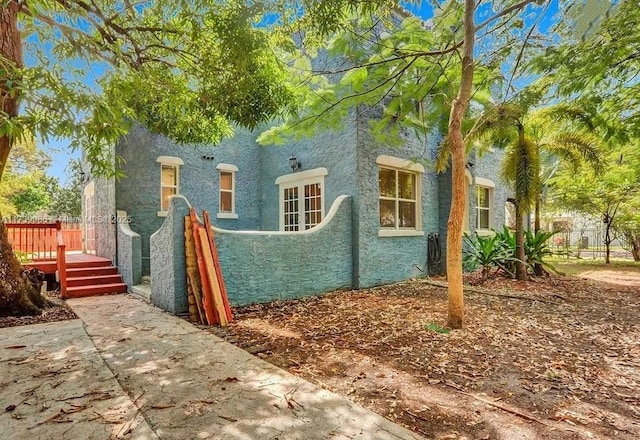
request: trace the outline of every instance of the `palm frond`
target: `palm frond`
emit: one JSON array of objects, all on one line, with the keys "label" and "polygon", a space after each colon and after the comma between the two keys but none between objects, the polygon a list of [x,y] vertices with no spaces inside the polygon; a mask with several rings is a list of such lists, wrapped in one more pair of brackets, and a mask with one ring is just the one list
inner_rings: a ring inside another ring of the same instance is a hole
[{"label": "palm frond", "polygon": [[562,151],[572,155],[583,160],[593,168],[596,174],[600,174],[604,169],[606,161],[599,138],[591,133],[579,132],[569,132],[565,133],[559,133],[552,138],[552,141],[548,147],[551,152],[558,154]]}]

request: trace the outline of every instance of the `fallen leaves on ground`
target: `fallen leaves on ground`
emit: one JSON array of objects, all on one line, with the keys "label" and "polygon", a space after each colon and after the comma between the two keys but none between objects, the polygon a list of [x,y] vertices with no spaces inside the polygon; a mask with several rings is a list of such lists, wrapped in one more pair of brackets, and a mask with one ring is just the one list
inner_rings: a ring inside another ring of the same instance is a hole
[{"label": "fallen leaves on ground", "polygon": [[43,313],[40,315],[16,317],[10,316],[4,316],[0,317],[0,328],[28,325],[76,319],[77,317],[73,311],[67,306],[65,302],[61,300],[58,292],[52,292],[47,293],[47,306],[43,309]]},{"label": "fallen leaves on ground", "polygon": [[214,329],[217,334],[271,362],[322,386],[348,396],[369,408],[430,438],[507,438],[504,433],[513,428],[513,420],[500,422],[496,413],[508,413],[521,423],[522,438],[637,438],[640,434],[640,293],[634,288],[571,277],[547,277],[525,282],[496,278],[481,285],[488,292],[523,295],[527,298],[510,298],[474,292],[466,293],[465,329],[448,333],[441,331],[446,323],[447,293],[445,288],[431,284],[429,280],[419,280],[359,291],[343,291],[312,298],[235,309],[236,320],[226,329]]}]

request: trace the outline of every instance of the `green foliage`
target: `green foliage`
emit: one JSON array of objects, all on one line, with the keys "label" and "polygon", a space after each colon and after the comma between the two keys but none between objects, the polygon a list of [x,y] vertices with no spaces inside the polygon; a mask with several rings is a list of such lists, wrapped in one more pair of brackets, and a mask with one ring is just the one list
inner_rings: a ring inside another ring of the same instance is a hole
[{"label": "green foliage", "polygon": [[44,179],[40,179],[33,182],[29,186],[13,195],[10,199],[11,203],[15,206],[17,215],[33,215],[45,209],[49,204],[51,199],[49,190]]},{"label": "green foliage", "polygon": [[[555,97],[561,96],[577,106],[587,109],[596,109],[611,121],[619,121],[636,135],[640,134],[640,84],[637,80],[637,73],[640,66],[640,34],[629,30],[640,28],[640,10],[635,0],[621,0],[613,6],[607,15],[603,15],[599,26],[593,26],[588,39],[575,34],[576,24],[581,21],[568,19],[560,22],[557,30],[562,37],[560,45],[550,45],[544,51],[532,64],[538,73],[546,76],[553,82]],[[574,2],[579,6],[580,2]]]},{"label": "green foliage", "polygon": [[451,332],[451,328],[442,327],[439,325],[435,323],[429,323],[425,325],[425,329],[433,331],[442,334],[447,334]]},{"label": "green foliage", "polygon": [[[464,9],[459,2],[447,1],[434,4],[434,16],[427,24],[412,15],[403,18],[362,14],[348,16],[353,28],[337,32],[326,44],[318,46],[326,51],[308,53],[304,50],[292,51],[287,62],[294,67],[290,79],[297,93],[296,113],[287,114],[282,123],[264,132],[257,141],[264,144],[280,144],[290,139],[301,139],[323,130],[339,130],[347,119],[366,115],[371,122],[370,129],[377,140],[390,146],[402,146],[405,133],[410,130],[424,142],[433,142],[432,135],[446,133],[450,105],[460,86],[461,74],[461,61],[459,55],[463,35],[461,23]],[[504,84],[500,66],[514,57],[523,33],[517,31],[512,33],[488,32],[478,36],[478,42],[493,47],[475,66],[473,100],[483,106],[491,100],[491,90],[499,89]],[[311,67],[319,64],[310,61],[317,53],[323,61],[326,54],[334,61],[322,71]],[[446,167],[449,159],[445,135],[443,151],[439,158],[440,169]],[[464,133],[470,132],[473,124],[465,122]],[[497,27],[509,17],[490,22]],[[495,3],[496,11],[505,5]],[[469,113],[478,112],[475,106]]]},{"label": "green foliage", "polygon": [[503,235],[494,232],[492,235],[485,237],[478,235],[472,237],[465,234],[464,241],[465,243],[463,259],[463,267],[468,271],[472,271],[480,267],[482,268],[482,279],[486,280],[489,276],[493,268],[501,269],[512,275],[509,265],[514,261],[515,241],[513,241],[513,247],[510,247],[509,243]]},{"label": "green foliage", "polygon": [[48,214],[56,218],[67,217],[81,218],[82,184],[80,173],[82,169],[80,161],[76,159],[72,159],[69,163],[66,170],[67,180],[63,186],[58,186],[54,188],[51,194],[51,201],[48,207]]},{"label": "green foliage", "polygon": [[295,6],[278,2],[251,4],[238,0],[228,0],[221,2],[163,0],[141,4],[96,0],[89,4],[73,1],[61,3],[36,0],[23,5],[17,18],[27,57],[31,60],[25,68],[2,62],[0,75],[13,93],[21,97],[22,111],[18,118],[9,118],[0,112],[0,135],[20,140],[28,133],[34,133],[43,140],[61,137],[71,139],[71,148],[84,150],[94,173],[112,175],[114,159],[109,147],[127,131],[131,121],[138,121],[180,143],[215,143],[232,134],[234,125],[253,128],[277,114],[292,101],[294,91],[284,82],[285,69],[281,54],[274,50],[273,26],[256,26],[269,12],[294,17]]},{"label": "green foliage", "polygon": [[17,214],[32,214],[43,208],[48,204],[51,179],[45,176],[45,171],[52,161],[48,154],[36,146],[35,142],[31,136],[27,136],[23,142],[17,143],[11,151],[0,187],[0,212],[4,216],[11,216]]},{"label": "green foliage", "polygon": [[14,250],[14,253],[19,262],[23,265],[32,262],[32,258],[30,254],[16,250]]},{"label": "green foliage", "polygon": [[552,264],[548,262],[548,258],[552,256],[553,253],[549,245],[551,238],[560,231],[555,231],[549,232],[540,230],[535,233],[531,231],[525,231],[525,252],[527,264],[530,268],[539,265],[556,273],[561,274]]},{"label": "green foliage", "polygon": [[[463,259],[465,270],[472,271],[478,268],[482,268],[482,279],[486,280],[491,274],[491,270],[495,268],[497,273],[501,270],[510,276],[514,276],[515,264],[518,260],[516,256],[516,236],[505,226],[502,231],[493,230],[493,235],[484,237],[477,235],[472,237],[465,234],[465,253]],[[558,232],[539,231],[535,233],[525,230],[525,240],[524,245],[527,267],[531,269],[538,264],[554,272],[560,273],[546,260],[554,254],[549,245],[549,240]]]}]

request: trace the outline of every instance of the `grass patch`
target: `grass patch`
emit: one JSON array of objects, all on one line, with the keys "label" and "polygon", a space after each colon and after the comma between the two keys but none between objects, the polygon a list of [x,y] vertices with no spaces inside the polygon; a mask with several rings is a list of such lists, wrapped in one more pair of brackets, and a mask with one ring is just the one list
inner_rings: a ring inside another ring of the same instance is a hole
[{"label": "grass patch", "polygon": [[598,259],[586,258],[576,259],[574,258],[568,259],[564,257],[552,257],[548,259],[557,269],[562,271],[569,275],[577,275],[585,271],[612,270],[640,272],[640,262],[636,262],[626,259],[611,259],[611,264],[606,264],[603,259]]},{"label": "grass patch", "polygon": [[442,327],[435,323],[429,323],[425,325],[425,329],[437,332],[443,334],[447,334],[451,332],[451,329],[449,328]]}]

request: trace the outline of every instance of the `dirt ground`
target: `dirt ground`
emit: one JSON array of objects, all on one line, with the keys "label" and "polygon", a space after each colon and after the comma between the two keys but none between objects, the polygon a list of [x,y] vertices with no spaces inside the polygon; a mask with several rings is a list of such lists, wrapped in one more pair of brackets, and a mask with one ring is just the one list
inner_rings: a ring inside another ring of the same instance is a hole
[{"label": "dirt ground", "polygon": [[[211,329],[218,335],[275,364],[324,387],[347,396],[370,409],[431,439],[525,439],[640,438],[640,285],[608,273],[583,278],[555,276],[523,283],[501,278],[489,281],[466,295],[465,329],[448,333],[440,327],[446,322],[446,289],[440,286],[444,280],[420,280],[360,291],[344,291],[302,300],[251,306],[235,310],[235,321],[226,329]],[[640,281],[640,269],[623,272],[619,275]]]},{"label": "dirt ground", "polygon": [[9,316],[0,316],[0,328],[16,326],[28,325],[67,320],[76,318],[75,313],[67,306],[65,302],[61,300],[59,292],[55,291],[47,292],[48,304],[41,315],[17,317]]}]

